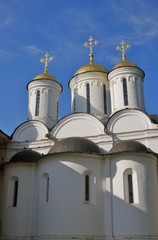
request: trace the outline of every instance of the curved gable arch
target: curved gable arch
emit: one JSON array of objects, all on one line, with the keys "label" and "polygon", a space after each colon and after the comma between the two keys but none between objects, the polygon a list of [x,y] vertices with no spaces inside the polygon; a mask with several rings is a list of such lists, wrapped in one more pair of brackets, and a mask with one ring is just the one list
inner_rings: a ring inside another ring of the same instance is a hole
[{"label": "curved gable arch", "polygon": [[139,110],[131,109],[126,109],[117,112],[112,115],[109,120],[107,126],[108,131],[115,133],[130,132],[135,131],[139,131],[153,128],[153,126],[149,117],[143,112]]},{"label": "curved gable arch", "polygon": [[47,139],[46,135],[48,134],[48,130],[46,126],[42,123],[42,122],[34,120],[32,121],[28,121],[23,123],[15,129],[15,130],[12,135],[12,139],[15,141],[32,141],[44,139]]},{"label": "curved gable arch", "polygon": [[56,137],[57,139],[61,138],[74,137],[86,137],[95,136],[99,135],[104,134],[104,125],[95,117],[89,114],[80,113],[77,113],[67,116],[59,121],[52,130],[51,132],[52,136]]}]

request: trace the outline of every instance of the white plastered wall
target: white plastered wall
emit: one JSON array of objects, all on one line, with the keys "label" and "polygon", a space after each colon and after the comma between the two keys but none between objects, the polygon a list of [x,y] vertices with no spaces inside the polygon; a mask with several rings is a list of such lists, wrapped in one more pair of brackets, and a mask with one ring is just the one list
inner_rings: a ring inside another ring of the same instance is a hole
[{"label": "white plastered wall", "polygon": [[[57,122],[58,118],[58,108],[59,96],[62,89],[61,85],[56,81],[49,80],[45,79],[44,80],[40,79],[42,80],[35,80],[31,81],[28,85],[28,112],[29,120],[40,120],[50,128]],[[36,101],[36,94],[39,89],[40,93],[39,110],[39,112],[38,116],[35,115]]]},{"label": "white plastered wall", "polygon": [[[94,155],[88,156],[81,154],[68,154],[62,155],[48,156],[38,163],[37,172],[37,177],[36,181],[37,185],[37,193],[35,201],[36,203],[36,213],[34,234],[38,236],[47,235],[60,237],[61,239],[65,236],[82,236],[83,239],[86,236],[103,236],[104,234],[103,226],[102,195],[102,159]],[[94,193],[90,202],[85,202],[84,191],[85,185],[84,180],[85,172],[93,175],[93,183]],[[48,174],[49,178],[50,193],[49,194],[49,202],[45,202],[41,196],[45,192],[41,189],[42,183],[42,174]]]},{"label": "white plastered wall", "polygon": [[107,127],[108,131],[114,133],[119,133],[128,132],[145,130],[154,128],[156,126],[152,124],[151,121],[147,115],[141,111],[132,109],[127,109],[125,110],[119,111],[111,116],[111,117],[108,122]]},{"label": "white plastered wall", "polygon": [[[34,189],[35,167],[34,163],[19,163],[15,164],[10,164],[5,167],[3,183],[3,188],[2,207],[3,205],[2,212],[1,224],[2,223],[1,229],[3,236],[8,236],[7,240],[8,239],[15,239],[15,237],[26,236],[31,236],[33,223],[32,221],[34,212]],[[18,190],[17,207],[13,207],[13,191],[11,188],[13,187],[12,182],[13,177],[18,179]]]},{"label": "white plastered wall", "polygon": [[106,88],[106,102],[107,114],[110,114],[110,103],[109,105],[110,100],[109,85],[107,79],[107,73],[97,72],[88,72],[80,74],[79,74],[71,79],[69,84],[71,91],[71,98],[72,112],[87,112],[87,105],[86,88],[86,84],[89,84],[90,88],[90,113],[96,115],[101,115],[105,114],[104,109],[104,102],[103,87],[105,84]]},{"label": "white plastered wall", "polygon": [[72,114],[60,120],[52,130],[51,132],[52,136],[56,137],[57,139],[61,138],[72,137],[72,136],[79,137],[94,136],[98,136],[104,134],[104,125],[95,117],[93,115],[81,113],[75,113],[77,114]]},{"label": "white plastered wall", "polygon": [[[138,109],[145,110],[144,101],[143,83],[144,73],[140,68],[136,67],[122,67],[112,70],[108,75],[109,83],[110,87],[111,99],[111,105],[112,113],[113,113],[122,109],[129,108],[134,108]],[[125,107],[124,101],[123,84],[123,78],[126,78],[127,92],[128,103]]]},{"label": "white plastered wall", "polygon": [[25,141],[29,141],[42,140],[46,139],[46,134],[48,134],[48,129],[43,123],[39,121],[33,120],[34,121],[29,121],[25,122],[17,128],[14,132],[12,136],[13,141],[18,141],[20,142]]},{"label": "white plastered wall", "polygon": [[[148,239],[158,235],[158,230],[157,226],[158,222],[158,192],[154,190],[158,188],[157,179],[157,161],[155,157],[151,155],[139,154],[135,154],[126,153],[120,154],[111,157],[111,170],[112,184],[111,188],[112,194],[112,230],[115,237],[119,239],[124,236],[130,236],[134,239],[139,239],[139,235],[142,240],[143,236]],[[133,173],[133,186],[135,197],[134,203],[131,204],[127,202],[125,198],[124,179],[123,180],[124,172],[129,168]]]}]

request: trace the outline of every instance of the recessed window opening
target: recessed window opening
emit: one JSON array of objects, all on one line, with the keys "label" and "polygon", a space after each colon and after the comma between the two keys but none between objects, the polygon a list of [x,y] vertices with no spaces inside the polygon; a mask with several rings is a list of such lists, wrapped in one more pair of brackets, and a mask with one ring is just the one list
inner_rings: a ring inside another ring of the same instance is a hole
[{"label": "recessed window opening", "polygon": [[123,80],[123,93],[124,101],[124,105],[127,106],[128,104],[128,95],[127,86],[127,82],[126,78],[123,78],[122,82]]},{"label": "recessed window opening", "polygon": [[57,101],[57,106],[56,110],[57,120],[58,118],[59,106],[59,98]]},{"label": "recessed window opening", "polygon": [[124,188],[124,199],[126,203],[133,204],[138,204],[139,202],[139,196],[138,185],[137,172],[133,169],[129,168],[125,170],[123,174]]},{"label": "recessed window opening", "polygon": [[50,88],[48,91],[48,104],[47,115],[48,117],[52,117],[52,91]]},{"label": "recessed window opening", "polygon": [[40,100],[40,90],[37,90],[36,97],[36,103],[35,112],[35,116],[39,116],[39,112]]},{"label": "recessed window opening", "polygon": [[135,89],[136,95],[137,105],[140,106],[141,106],[140,92],[139,89],[139,81],[136,77],[135,79],[135,83],[134,81],[135,85]]},{"label": "recessed window opening", "polygon": [[75,113],[76,109],[76,100],[77,92],[77,88],[74,89],[74,95],[73,106],[73,110]]},{"label": "recessed window opening", "polygon": [[128,191],[129,203],[134,203],[134,199],[133,188],[133,178],[132,174],[128,174],[127,178],[128,176]]},{"label": "recessed window opening", "polygon": [[90,201],[90,176],[89,175],[85,175],[85,201]]},{"label": "recessed window opening", "polygon": [[87,113],[90,113],[90,86],[88,82],[86,85],[86,91],[87,105]]},{"label": "recessed window opening", "polygon": [[46,202],[50,201],[49,200],[49,177],[47,175],[46,182]]},{"label": "recessed window opening", "polygon": [[16,180],[14,181],[13,192],[13,201],[12,205],[13,207],[17,207],[18,193],[18,180]]},{"label": "recessed window opening", "polygon": [[49,202],[50,198],[50,179],[49,174],[45,172],[46,173],[43,173],[41,177],[40,192],[40,204],[47,204]]},{"label": "recessed window opening", "polygon": [[106,85],[103,85],[103,94],[104,108],[104,114],[108,113],[107,112],[106,98]]},{"label": "recessed window opening", "polygon": [[84,183],[83,187],[84,185],[83,197],[84,203],[89,204],[95,204],[96,202],[96,177],[91,171],[87,170],[84,172],[83,179]]}]

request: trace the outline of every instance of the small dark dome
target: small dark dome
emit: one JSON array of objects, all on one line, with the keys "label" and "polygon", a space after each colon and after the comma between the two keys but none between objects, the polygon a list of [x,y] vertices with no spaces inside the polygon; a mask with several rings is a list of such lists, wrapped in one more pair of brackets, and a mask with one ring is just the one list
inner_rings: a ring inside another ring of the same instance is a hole
[{"label": "small dark dome", "polygon": [[36,162],[41,156],[41,154],[37,152],[30,150],[24,150],[22,151],[21,151],[17,153],[10,159],[10,163],[23,162]]},{"label": "small dark dome", "polygon": [[150,152],[150,151],[146,146],[139,142],[132,140],[129,140],[125,141],[121,141],[115,144],[111,149],[109,153],[114,153],[129,152]]},{"label": "small dark dome", "polygon": [[58,153],[72,152],[83,153],[91,153],[100,154],[101,152],[101,150],[95,143],[88,139],[86,139],[79,137],[70,137],[68,138],[67,138],[57,141],[54,146],[50,149],[49,154]]}]

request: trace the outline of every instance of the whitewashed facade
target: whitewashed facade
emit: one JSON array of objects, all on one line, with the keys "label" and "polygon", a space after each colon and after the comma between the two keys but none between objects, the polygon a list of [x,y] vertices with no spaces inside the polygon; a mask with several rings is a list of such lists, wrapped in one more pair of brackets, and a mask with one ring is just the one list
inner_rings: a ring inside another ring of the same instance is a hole
[{"label": "whitewashed facade", "polygon": [[62,87],[54,77],[47,72],[37,75],[28,85],[28,120],[17,127],[10,138],[1,131],[0,136],[0,167],[0,240],[42,240],[68,239],[120,240],[130,239],[139,240],[145,240],[158,239],[158,173],[157,169],[158,151],[158,121],[145,112],[143,87],[144,73],[137,65],[124,59],[110,71],[92,61],[78,69],[69,82],[71,95],[72,113],[58,120],[58,104]]}]

